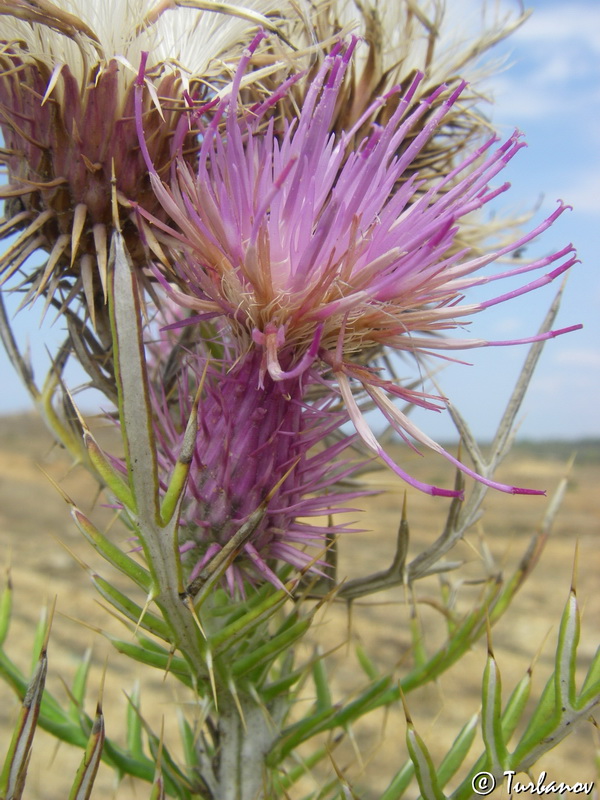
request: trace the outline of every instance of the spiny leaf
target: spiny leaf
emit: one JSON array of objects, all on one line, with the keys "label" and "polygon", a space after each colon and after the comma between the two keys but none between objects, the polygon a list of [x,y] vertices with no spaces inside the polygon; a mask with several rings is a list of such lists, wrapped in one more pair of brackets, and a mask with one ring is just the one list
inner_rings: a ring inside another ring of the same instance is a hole
[{"label": "spiny leaf", "polygon": [[94,721],[86,749],[69,796],[69,800],[88,800],[91,794],[101,759],[105,738],[104,719],[100,703],[98,704]]},{"label": "spiny leaf", "polygon": [[79,663],[73,681],[70,692],[71,697],[69,713],[74,722],[79,723],[82,708],[84,704],[87,680],[91,663],[92,650],[88,648]]},{"label": "spiny leaf", "polygon": [[130,488],[119,473],[115,469],[103,452],[90,431],[86,429],[84,433],[84,443],[91,463],[99,476],[108,489],[121,504],[133,513],[135,513],[135,502]]},{"label": "spiny leaf", "polygon": [[413,724],[410,721],[407,725],[406,741],[409,753],[415,768],[415,773],[421,794],[424,800],[447,800],[440,787],[435,767],[423,740],[416,731]]},{"label": "spiny leaf", "polygon": [[507,753],[501,724],[502,714],[501,679],[499,668],[490,647],[488,637],[488,653],[482,686],[482,733],[489,762],[492,771],[496,772],[504,770],[507,760]]},{"label": "spiny leaf", "polygon": [[415,772],[415,767],[413,761],[411,760],[404,764],[402,768],[398,771],[379,800],[400,800],[413,779]]},{"label": "spiny leaf", "polygon": [[440,787],[444,787],[457,771],[463,763],[468,753],[476,735],[478,722],[478,716],[476,713],[464,726],[454,741],[450,749],[437,770],[437,776]]},{"label": "spiny leaf", "polygon": [[158,616],[140,606],[107,581],[97,574],[92,574],[92,580],[99,593],[118,611],[128,619],[135,623],[136,627],[140,627],[169,643],[172,635],[167,624]]},{"label": "spiny leaf", "polygon": [[169,651],[163,650],[162,652],[139,645],[132,642],[120,639],[112,635],[105,633],[106,638],[110,641],[118,652],[122,653],[135,660],[158,669],[164,672],[170,672],[189,688],[193,688],[193,681],[186,661],[173,655]]},{"label": "spiny leaf", "polygon": [[119,413],[123,435],[130,487],[137,512],[146,519],[159,520],[158,491],[158,479],[152,418],[142,332],[139,290],[134,270],[121,233],[115,230],[111,239],[109,281],[109,304],[119,402]]},{"label": "spiny leaf", "polygon": [[191,411],[175,466],[161,504],[160,515],[162,525],[166,525],[171,520],[179,505],[186,485],[195,449],[198,427],[197,414],[200,399],[208,366],[207,362],[204,369]]},{"label": "spiny leaf", "polygon": [[0,778],[0,797],[12,800],[20,800],[24,789],[32,742],[36,729],[47,671],[47,650],[43,648],[23,701],[21,710]]},{"label": "spiny leaf", "polygon": [[126,722],[126,734],[127,748],[130,754],[135,758],[144,757],[144,752],[142,730],[142,724],[140,712],[140,692],[139,683],[136,683],[131,695],[128,699]]},{"label": "spiny leaf", "polygon": [[130,578],[148,594],[152,585],[152,580],[149,572],[141,565],[119,549],[110,539],[100,532],[78,508],[74,507],[72,511],[72,515],[78,528],[87,540],[108,562]]},{"label": "spiny leaf", "polygon": [[317,657],[314,662],[312,672],[316,690],[316,709],[319,711],[330,708],[332,705],[331,693],[329,685],[325,663],[323,658],[320,653],[317,653]]}]

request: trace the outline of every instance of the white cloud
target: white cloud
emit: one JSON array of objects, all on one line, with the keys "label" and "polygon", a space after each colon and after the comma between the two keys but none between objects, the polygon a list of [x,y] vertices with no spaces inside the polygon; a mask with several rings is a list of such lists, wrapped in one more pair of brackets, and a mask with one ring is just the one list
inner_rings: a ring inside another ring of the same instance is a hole
[{"label": "white cloud", "polygon": [[511,53],[509,60],[510,68],[493,79],[492,86],[496,99],[496,113],[502,120],[515,119],[530,120],[553,116],[575,115],[585,108],[589,109],[600,102],[600,58],[600,5],[588,3],[568,4],[563,2],[551,7],[540,4],[526,23],[509,38],[506,46]]},{"label": "white cloud", "polygon": [[600,214],[600,170],[597,166],[596,168],[574,176],[571,179],[558,193],[579,213]]},{"label": "white cloud", "polygon": [[530,20],[515,33],[514,40],[537,45],[547,53],[550,48],[564,42],[575,42],[579,48],[585,47],[589,48],[595,52],[600,53],[600,9],[596,3],[563,3],[550,8],[542,7],[535,10]]},{"label": "white cloud", "polygon": [[583,348],[570,348],[558,350],[555,354],[555,360],[558,364],[562,365],[580,367],[587,369],[596,369],[600,368],[600,350],[596,350]]}]

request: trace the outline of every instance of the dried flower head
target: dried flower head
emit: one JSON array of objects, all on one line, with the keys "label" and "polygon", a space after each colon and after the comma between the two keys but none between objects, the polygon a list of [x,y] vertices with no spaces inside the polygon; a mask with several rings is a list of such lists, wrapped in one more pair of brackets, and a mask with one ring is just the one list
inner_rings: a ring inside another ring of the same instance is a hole
[{"label": "dried flower head", "polygon": [[[159,213],[140,154],[133,117],[133,87],[141,51],[149,51],[143,116],[148,133],[148,147],[159,172],[168,163],[170,138],[181,103],[182,89],[202,94],[206,82],[224,72],[219,57],[234,56],[248,29],[258,23],[269,24],[263,15],[280,7],[271,0],[246,0],[218,6],[200,0],[191,3],[109,0],[90,2],[31,0],[3,4],[0,34],[0,122],[5,144],[0,156],[8,169],[9,184],[0,190],[6,206],[0,236],[21,232],[0,261],[0,276],[4,282],[18,272],[31,254],[40,249],[48,254],[46,262],[24,278],[29,298],[45,292],[51,298],[59,292],[64,305],[83,294],[92,315],[103,313],[107,265],[107,241],[114,216],[111,200],[113,184],[120,201],[131,198]],[[125,223],[128,250],[136,261],[144,257],[135,225]]]},{"label": "dried flower head", "polygon": [[[238,107],[237,92],[250,52],[242,59],[229,99],[222,101],[212,119],[205,124],[200,107],[195,116],[202,137],[195,170],[175,154],[170,186],[162,182],[145,150],[155,194],[177,227],[152,220],[171,242],[176,278],[168,288],[173,299],[196,314],[189,323],[212,318],[224,318],[247,349],[261,352],[260,381],[302,380],[305,375],[335,385],[363,442],[411,484],[432,494],[453,495],[448,491],[422,484],[393,463],[370,430],[356,402],[356,390],[365,393],[402,436],[432,448],[482,482],[507,492],[530,492],[479,477],[416,427],[391,401],[396,397],[426,408],[443,408],[443,399],[402,387],[365,363],[365,354],[386,347],[421,361],[433,355],[445,358],[454,350],[528,342],[557,335],[561,330],[512,342],[441,336],[464,325],[464,319],[489,307],[531,291],[563,274],[576,260],[571,246],[534,262],[490,275],[480,275],[481,269],[537,237],[566,209],[563,204],[533,231],[486,255],[474,257],[464,249],[457,251],[455,241],[464,218],[508,189],[508,183],[492,189],[490,183],[523,146],[517,133],[500,145],[494,136],[469,155],[446,176],[423,191],[418,175],[411,175],[398,190],[393,189],[460,96],[464,84],[459,84],[435,110],[431,110],[444,86],[407,113],[422,76],[417,75],[408,90],[393,89],[364,113],[370,117],[393,96],[394,110],[385,126],[372,125],[369,134],[347,153],[362,120],[337,136],[329,131],[356,41],[336,45],[315,77],[297,119],[276,130],[268,100],[243,114]],[[536,271],[557,263],[550,271],[517,289],[479,303],[463,303],[463,295],[470,287]],[[273,103],[288,89],[293,77],[271,98]],[[412,140],[400,156],[399,147],[409,134]],[[137,117],[141,136],[143,124],[140,106]],[[225,115],[224,134],[218,128]]]},{"label": "dried flower head", "polygon": [[[368,135],[373,122],[385,126],[395,111],[402,93],[391,94],[384,106],[374,101],[399,85],[406,91],[419,71],[422,77],[409,102],[407,111],[415,109],[424,98],[429,98],[429,107],[421,121],[421,125],[446,101],[459,77],[469,81],[458,102],[450,105],[429,140],[421,146],[398,179],[398,186],[418,172],[422,192],[433,183],[448,175],[462,159],[465,151],[490,136],[490,126],[483,114],[487,100],[484,80],[502,65],[501,59],[491,57],[489,51],[522,24],[527,17],[516,5],[513,11],[485,0],[460,5],[460,25],[453,9],[439,0],[319,0],[311,5],[309,26],[297,17],[288,21],[285,35],[303,49],[311,43],[310,34],[319,42],[328,42],[351,33],[360,37],[362,43],[351,63],[338,90],[336,106],[330,120],[330,130],[338,134],[353,129],[353,137],[349,142],[349,151]],[[303,104],[313,80],[322,66],[325,50],[312,48],[312,63],[307,67],[305,78],[297,82],[278,102],[277,113],[292,120]],[[506,233],[520,220],[504,220],[500,225],[480,221],[475,225],[462,227],[456,238],[456,247],[482,248],[491,234]],[[282,80],[281,74],[274,73],[259,84],[275,93]],[[418,125],[399,142],[398,156],[405,151],[419,130]],[[258,98],[258,84],[252,84],[243,94],[245,102],[251,94]],[[276,55],[283,59],[286,55],[277,42],[272,42]],[[364,114],[370,108],[373,115]]]}]

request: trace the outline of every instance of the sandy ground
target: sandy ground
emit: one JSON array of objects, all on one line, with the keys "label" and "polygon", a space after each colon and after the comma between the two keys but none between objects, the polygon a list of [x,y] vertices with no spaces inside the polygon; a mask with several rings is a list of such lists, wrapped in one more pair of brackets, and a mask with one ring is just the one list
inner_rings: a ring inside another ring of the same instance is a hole
[{"label": "sandy ground", "polygon": [[[40,466],[88,511],[94,500],[94,483],[81,468],[69,472],[67,458],[49,445],[49,437],[35,420],[0,419],[0,563],[10,568],[15,591],[14,618],[6,650],[23,669],[30,670],[30,650],[40,609],[57,598],[51,645],[48,687],[58,698],[66,698],[63,680],[69,683],[86,648],[93,650],[88,709],[91,714],[106,663],[105,705],[108,735],[120,739],[127,705],[124,692],[130,692],[137,679],[142,683],[142,711],[157,729],[179,701],[177,688],[159,675],[137,667],[116,652],[96,630],[100,628],[122,635],[124,630],[99,604],[86,571],[77,558],[108,577],[108,571],[71,524],[68,508]],[[600,458],[575,465],[565,501],[539,564],[493,632],[493,645],[502,675],[505,698],[534,660],[533,698],[537,698],[551,672],[558,621],[568,594],[576,545],[580,546],[577,586],[584,620],[579,658],[582,677],[598,643],[600,552]],[[326,648],[339,647],[328,663],[336,699],[365,682],[354,656],[354,644],[360,640],[380,670],[395,669],[399,678],[409,670],[411,604],[401,588],[355,604],[350,618],[344,605],[330,606],[314,627],[312,637]],[[467,583],[485,573],[479,536],[484,536],[495,571],[508,577],[521,557],[548,501],[542,498],[510,497],[489,493],[484,520],[450,556],[466,563],[451,579],[458,609],[465,608],[481,587]],[[441,759],[461,727],[480,707],[480,683],[485,661],[485,642],[480,642],[434,684],[411,693],[408,699],[413,720],[436,760]],[[404,718],[399,707],[389,713],[375,712],[333,753],[337,766],[348,775],[360,800],[375,800],[406,759]],[[404,487],[380,472],[371,478],[374,486],[389,489],[383,495],[362,500],[366,513],[352,516],[369,532],[346,536],[340,547],[340,575],[351,577],[386,568],[392,555]],[[65,797],[82,754],[38,732],[25,796],[31,800],[58,800]],[[589,721],[540,761],[531,772],[536,779],[545,770],[556,781],[598,781],[598,732]],[[408,505],[411,528],[410,558],[440,533],[447,502],[408,491]],[[519,484],[555,488],[565,468],[557,458],[521,455],[505,463],[501,477]],[[415,592],[425,647],[433,652],[443,630],[443,620],[432,604],[440,597],[437,578],[418,583]],[[147,798],[148,787],[125,780],[116,790],[112,772],[102,766],[93,797],[100,798]],[[0,683],[0,759],[6,751],[18,706],[9,687]],[[427,479],[451,484],[452,473],[432,457],[425,460],[409,455],[407,469]],[[321,773],[314,779],[306,779],[291,797],[300,798],[325,779]],[[96,507],[94,519],[108,525],[111,512]],[[470,766],[481,750],[477,741],[467,759]],[[498,790],[493,797],[507,796]]]}]

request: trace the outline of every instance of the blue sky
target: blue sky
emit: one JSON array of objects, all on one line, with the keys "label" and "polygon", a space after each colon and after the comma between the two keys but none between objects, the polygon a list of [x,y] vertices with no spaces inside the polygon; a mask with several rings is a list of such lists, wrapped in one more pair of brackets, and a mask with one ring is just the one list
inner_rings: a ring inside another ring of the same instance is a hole
[{"label": "blue sky", "polygon": [[[524,132],[528,147],[519,153],[504,174],[513,187],[498,199],[494,209],[501,214],[523,213],[537,208],[534,220],[539,221],[553,211],[559,198],[573,206],[543,237],[528,248],[527,255],[533,259],[574,242],[581,262],[571,272],[556,328],[583,322],[584,329],[548,343],[521,413],[520,436],[531,438],[600,436],[600,322],[599,318],[600,294],[600,6],[597,1],[536,0],[527,4],[534,12],[530,20],[495,52],[507,55],[507,66],[488,81],[496,101],[489,112],[496,129],[507,138],[515,127]],[[526,354],[526,346],[471,351],[466,358],[473,366],[451,365],[439,375],[440,387],[465,416],[477,437],[490,438]],[[519,338],[535,333],[558,287],[553,285],[485,312],[474,319],[470,334],[489,339]],[[45,346],[61,340],[60,324],[39,328],[36,311],[17,315],[14,327],[21,342],[30,341],[38,376],[41,380]],[[2,351],[0,355],[0,414],[27,409],[32,405]],[[453,428],[446,415],[420,411],[414,419],[434,438],[453,438]],[[518,4],[505,0],[504,6],[513,10]],[[482,289],[479,296],[491,296]]]},{"label": "blue sky", "polygon": [[[573,241],[582,263],[572,267],[555,328],[583,322],[584,329],[548,342],[520,413],[520,438],[567,438],[600,436],[600,78],[600,4],[595,0],[572,2],[565,0],[536,0],[526,5],[534,11],[527,23],[494,52],[507,55],[506,67],[488,81],[496,102],[489,112],[500,135],[508,136],[515,127],[524,133],[527,144],[502,174],[512,183],[511,189],[499,198],[495,207],[500,213],[525,212],[540,207],[533,219],[540,221],[554,210],[559,198],[574,207],[526,251],[529,258],[545,255]],[[526,346],[471,351],[465,355],[474,366],[451,365],[438,378],[443,390],[468,421],[477,437],[489,439],[505,406],[526,353]],[[488,339],[520,338],[536,332],[559,286],[552,284],[542,289],[475,316],[470,333]],[[446,416],[421,412],[414,417],[432,437],[452,436],[453,428]],[[481,298],[491,296],[488,289],[479,292]],[[503,3],[514,10],[516,3]]]}]

